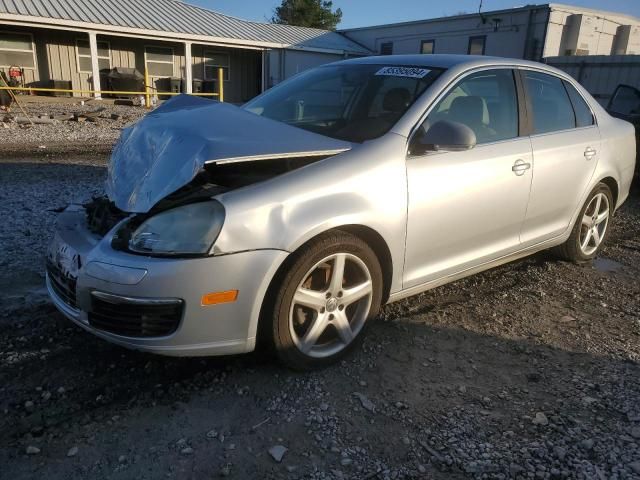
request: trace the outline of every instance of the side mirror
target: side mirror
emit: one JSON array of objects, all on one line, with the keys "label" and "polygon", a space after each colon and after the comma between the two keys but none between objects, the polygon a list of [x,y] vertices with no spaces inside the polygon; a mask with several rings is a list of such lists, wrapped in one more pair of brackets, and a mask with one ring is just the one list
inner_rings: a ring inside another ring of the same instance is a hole
[{"label": "side mirror", "polygon": [[430,126],[427,131],[414,137],[411,149],[411,154],[416,155],[424,154],[429,151],[463,151],[471,149],[476,146],[477,140],[474,131],[466,125],[458,122],[445,120],[441,120]]}]

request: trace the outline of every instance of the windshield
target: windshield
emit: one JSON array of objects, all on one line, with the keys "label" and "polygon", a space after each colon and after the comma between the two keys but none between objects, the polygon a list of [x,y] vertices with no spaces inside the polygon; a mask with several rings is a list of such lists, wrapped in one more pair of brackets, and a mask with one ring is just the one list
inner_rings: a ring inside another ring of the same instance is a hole
[{"label": "windshield", "polygon": [[355,142],[361,142],[382,136],[393,126],[413,103],[434,81],[442,73],[442,69],[423,67],[356,64],[339,64],[317,68],[303,73],[271,89],[243,106],[250,112],[294,126],[330,137]]}]

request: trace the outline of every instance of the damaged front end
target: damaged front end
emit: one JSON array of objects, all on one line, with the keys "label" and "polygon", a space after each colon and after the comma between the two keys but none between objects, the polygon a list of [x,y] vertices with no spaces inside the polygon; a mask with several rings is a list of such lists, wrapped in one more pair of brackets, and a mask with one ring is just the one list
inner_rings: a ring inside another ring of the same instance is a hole
[{"label": "damaged front end", "polygon": [[232,105],[181,95],[168,101],[132,126],[125,129],[112,154],[106,185],[107,196],[117,208],[125,212],[146,213],[160,207],[161,202],[185,188],[190,191],[192,182],[215,185],[223,189],[232,189],[251,184],[350,149],[350,143],[323,136],[254,114]]},{"label": "damaged front end", "polygon": [[[169,241],[167,236],[185,237],[186,232],[203,235],[202,242],[209,241],[219,233],[224,217],[224,207],[212,199],[221,194],[267,180],[350,149],[352,144],[319,135],[250,113],[235,106],[187,96],[179,96],[166,102],[137,123],[125,129],[113,152],[108,171],[105,197],[96,198],[84,205],[88,229],[94,234],[102,237],[119,225],[112,235],[111,247],[115,250],[138,254],[164,256],[190,256],[208,254],[205,243]],[[218,227],[218,231],[210,230],[206,222]],[[165,232],[164,238],[157,230]]]},{"label": "damaged front end", "polygon": [[[235,162],[218,163],[214,162],[206,163],[191,181],[174,192],[161,199],[148,211],[143,213],[127,212],[119,208],[113,200],[106,196],[94,198],[83,206],[85,210],[87,227],[93,234],[102,237],[119,225],[112,235],[111,247],[115,250],[144,255],[189,257],[207,254],[209,249],[197,251],[173,250],[154,251],[153,240],[148,232],[145,241],[137,241],[135,233],[149,220],[163,214],[174,211],[178,214],[186,211],[177,209],[197,204],[212,203],[214,197],[227,192],[261,182],[305,166],[328,157],[328,155],[317,156]],[[197,207],[203,216],[204,221],[215,223],[216,218],[220,219],[224,217],[223,207],[216,202],[217,206],[209,211],[201,206]],[[176,224],[183,222],[187,215],[176,218]],[[177,231],[174,236],[179,235],[183,232]]]}]

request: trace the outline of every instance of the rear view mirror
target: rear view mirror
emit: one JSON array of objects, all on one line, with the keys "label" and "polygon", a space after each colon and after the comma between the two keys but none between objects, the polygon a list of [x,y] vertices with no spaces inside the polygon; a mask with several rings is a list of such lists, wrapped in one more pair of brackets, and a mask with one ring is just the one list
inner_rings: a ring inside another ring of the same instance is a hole
[{"label": "rear view mirror", "polygon": [[468,150],[475,147],[477,141],[474,131],[466,125],[456,122],[445,120],[441,120],[430,126],[426,132],[415,136],[411,150],[411,154],[416,155],[424,154],[429,151],[461,151]]}]

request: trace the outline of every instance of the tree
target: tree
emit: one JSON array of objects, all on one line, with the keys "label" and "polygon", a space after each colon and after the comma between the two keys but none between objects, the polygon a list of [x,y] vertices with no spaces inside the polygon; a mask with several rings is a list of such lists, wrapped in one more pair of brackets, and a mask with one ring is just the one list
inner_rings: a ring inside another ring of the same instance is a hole
[{"label": "tree", "polygon": [[333,2],[329,0],[282,0],[281,5],[275,8],[272,23],[291,25],[329,30],[335,30],[336,26],[340,23],[342,16],[342,12],[340,8],[333,11]]}]

